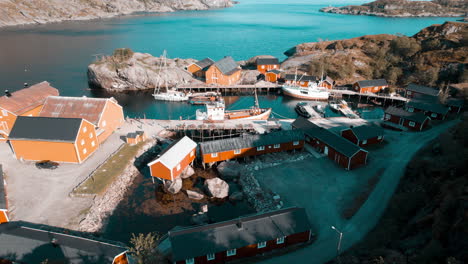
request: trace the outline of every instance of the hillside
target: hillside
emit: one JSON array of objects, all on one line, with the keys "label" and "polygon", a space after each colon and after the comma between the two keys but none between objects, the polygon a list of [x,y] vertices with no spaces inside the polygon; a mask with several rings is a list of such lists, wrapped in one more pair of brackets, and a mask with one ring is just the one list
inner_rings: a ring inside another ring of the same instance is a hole
[{"label": "hillside", "polygon": [[326,7],[319,10],[322,12],[355,15],[364,15],[388,17],[458,17],[465,16],[468,9],[468,2],[464,0],[444,0],[422,1],[396,0],[379,0],[361,5],[352,5],[340,7]]},{"label": "hillside", "polygon": [[335,79],[339,85],[349,84],[357,80],[383,78],[387,79],[390,84],[405,85],[411,82],[434,86],[443,85],[447,83],[463,83],[468,81],[468,72],[466,68],[468,61],[468,24],[460,22],[447,22],[441,25],[433,25],[423,29],[412,37],[385,34],[379,35],[371,35],[349,39],[333,41],[325,41],[300,44],[285,52],[289,58],[282,63],[281,67],[287,71],[294,72],[296,68],[301,72],[319,76],[323,72]]},{"label": "hillside", "polygon": [[170,12],[180,10],[203,10],[213,8],[221,8],[233,6],[231,0],[133,0],[69,0],[65,1],[61,0],[0,0],[0,27],[27,24],[40,24],[70,20],[84,20],[110,17],[138,12]]}]

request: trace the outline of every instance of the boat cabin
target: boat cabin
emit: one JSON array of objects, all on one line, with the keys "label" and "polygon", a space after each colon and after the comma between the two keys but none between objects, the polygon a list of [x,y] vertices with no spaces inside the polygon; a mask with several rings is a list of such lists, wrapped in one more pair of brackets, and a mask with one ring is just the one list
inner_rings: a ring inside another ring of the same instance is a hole
[{"label": "boat cabin", "polygon": [[286,74],[284,78],[286,84],[293,85],[297,85],[303,87],[308,87],[309,85],[309,83],[315,82],[315,84],[318,80],[316,76],[300,75],[290,74]]}]

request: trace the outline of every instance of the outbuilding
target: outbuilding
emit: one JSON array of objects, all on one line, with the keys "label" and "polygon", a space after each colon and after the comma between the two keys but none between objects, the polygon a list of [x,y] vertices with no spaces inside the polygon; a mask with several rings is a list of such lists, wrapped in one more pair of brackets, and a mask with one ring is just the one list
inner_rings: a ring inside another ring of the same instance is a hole
[{"label": "outbuilding", "polygon": [[135,131],[137,132],[132,132],[127,134],[126,139],[126,143],[129,144],[133,145],[137,144],[146,140],[146,135],[144,131]]},{"label": "outbuilding", "polygon": [[445,105],[450,109],[448,110],[452,113],[460,113],[464,106],[464,100],[461,98],[448,98],[445,102]]},{"label": "outbuilding", "polygon": [[234,138],[224,139],[205,142],[200,143],[200,148],[203,164],[211,164],[222,161],[270,153],[291,150],[302,149],[304,145],[304,135],[301,131],[283,130],[284,131],[272,132],[267,134],[253,135],[246,135]]},{"label": "outbuilding", "polygon": [[408,98],[419,98],[427,96],[436,97],[438,96],[440,91],[439,90],[434,88],[421,85],[413,84],[409,84],[406,89],[405,92],[405,97]]},{"label": "outbuilding", "polygon": [[406,106],[406,110],[409,112],[421,112],[432,119],[440,120],[444,120],[449,112],[449,108],[441,104],[437,101],[429,102],[411,100],[411,101],[407,102]]},{"label": "outbuilding", "polygon": [[234,61],[232,57],[228,56],[211,65],[206,72],[206,84],[227,85],[232,85],[236,84],[240,80],[241,74],[241,70],[239,65]]},{"label": "outbuilding", "polygon": [[324,87],[328,89],[333,89],[335,84],[335,82],[331,77],[327,76],[326,77],[326,78],[320,82],[319,86]]},{"label": "outbuilding", "polygon": [[215,62],[210,58],[205,58],[205,59],[198,61],[192,64],[187,67],[187,70],[195,76],[201,78],[205,78],[206,76],[206,72],[210,66],[214,64]]},{"label": "outbuilding", "polygon": [[[2,166],[0,163],[0,224],[5,223],[9,221],[8,212],[8,207],[6,189],[6,182],[4,178]],[[0,259],[1,261],[1,256]]]},{"label": "outbuilding", "polygon": [[308,244],[315,238],[312,232],[310,223],[304,208],[293,207],[269,212],[247,216],[223,222],[193,227],[181,228],[175,228],[169,231],[166,237],[158,246],[158,250],[169,259],[171,263],[184,264],[226,263],[262,255],[264,256],[279,251],[284,252],[290,248]]},{"label": "outbuilding", "polygon": [[364,80],[358,81],[353,84],[353,89],[358,92],[361,93],[377,93],[384,89],[388,88],[388,84],[386,80],[384,79],[377,79],[375,80]]},{"label": "outbuilding", "polygon": [[281,72],[278,70],[269,70],[265,75],[265,79],[266,81],[274,83],[277,82],[280,77]]},{"label": "outbuilding", "polygon": [[257,69],[260,73],[264,74],[269,71],[272,70],[277,70],[281,67],[277,58],[258,58],[256,61]]},{"label": "outbuilding", "polygon": [[421,112],[408,112],[403,109],[390,106],[385,111],[384,117],[384,121],[383,125],[387,127],[405,131],[409,129],[413,131],[421,131],[429,126],[430,118]]},{"label": "outbuilding", "polygon": [[96,135],[95,126],[90,122],[81,118],[62,118],[40,117],[21,117],[17,118],[14,126],[10,134],[9,141],[14,154],[18,160],[26,160],[37,161],[48,160],[58,162],[77,163],[81,163],[87,159],[98,147],[98,140]]},{"label": "outbuilding", "polygon": [[353,127],[341,130],[341,136],[352,142],[357,145],[363,147],[370,145],[379,143],[384,140],[384,130],[380,127],[368,125],[363,125],[361,126]]},{"label": "outbuilding", "polygon": [[45,81],[23,89],[13,92],[5,91],[5,95],[0,98],[0,141],[4,141],[8,139],[8,136],[18,116],[38,116],[39,112],[40,112],[47,97],[59,95],[59,90],[49,85],[51,84]]},{"label": "outbuilding", "polygon": [[196,152],[197,144],[187,136],[184,137],[174,142],[170,145],[162,152],[158,156],[158,157],[147,165],[149,167],[151,176],[158,178],[162,180],[168,180],[173,181],[180,176],[181,173],[192,163],[196,156]]},{"label": "outbuilding", "polygon": [[318,81],[318,78],[315,76],[304,75],[286,74],[284,78],[286,84],[294,85],[298,85],[304,87],[310,86],[309,85],[309,83],[316,82]]}]

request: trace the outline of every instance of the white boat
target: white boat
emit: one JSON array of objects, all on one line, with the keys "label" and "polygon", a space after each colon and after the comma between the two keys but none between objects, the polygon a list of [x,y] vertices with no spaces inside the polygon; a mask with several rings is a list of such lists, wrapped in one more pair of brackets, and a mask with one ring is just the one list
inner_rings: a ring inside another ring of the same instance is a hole
[{"label": "white boat", "polygon": [[[294,84],[286,84],[282,86],[282,90],[285,95],[295,98],[307,100],[327,101],[329,97],[329,93],[326,87],[319,87],[316,82],[309,82],[309,84],[306,88],[296,84],[301,80],[302,76],[297,81],[295,80]],[[297,72],[296,75],[297,78]]]},{"label": "white boat", "polygon": [[[160,73],[165,72],[164,69],[167,69],[167,52],[164,50],[163,54],[162,54],[159,66],[159,79],[158,84],[154,91],[153,96],[155,100],[167,101],[178,102],[188,101],[190,96],[191,96],[191,93],[186,93],[174,90],[170,90],[168,87],[167,76]],[[162,81],[165,87],[165,92],[161,92],[161,83]]]}]

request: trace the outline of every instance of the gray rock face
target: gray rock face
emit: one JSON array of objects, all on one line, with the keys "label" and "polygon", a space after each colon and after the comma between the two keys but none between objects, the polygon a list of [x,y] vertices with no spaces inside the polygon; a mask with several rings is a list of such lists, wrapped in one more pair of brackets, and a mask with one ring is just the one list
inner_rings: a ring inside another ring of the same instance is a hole
[{"label": "gray rock face", "polygon": [[257,83],[257,77],[261,74],[259,71],[255,70],[244,70],[241,75],[240,84],[245,84],[243,85],[249,84],[253,84]]},{"label": "gray rock face", "polygon": [[239,177],[240,173],[239,170],[240,166],[238,162],[234,161],[230,161],[228,162],[221,162],[217,167],[218,172],[220,173],[223,179],[233,179]]},{"label": "gray rock face", "polygon": [[195,200],[200,200],[204,198],[204,195],[195,191],[188,190],[186,191],[189,198]]},{"label": "gray rock face", "polygon": [[186,179],[194,175],[195,173],[194,169],[190,165],[181,173],[180,177],[183,179]]},{"label": "gray rock face", "polygon": [[213,178],[205,181],[205,186],[210,196],[216,198],[224,198],[228,197],[229,193],[229,186],[226,182],[219,178]]},{"label": "gray rock face", "polygon": [[176,194],[181,190],[182,186],[182,179],[180,178],[176,178],[175,180],[171,182],[172,181],[165,181],[164,186],[165,191],[170,192],[168,193]]}]

